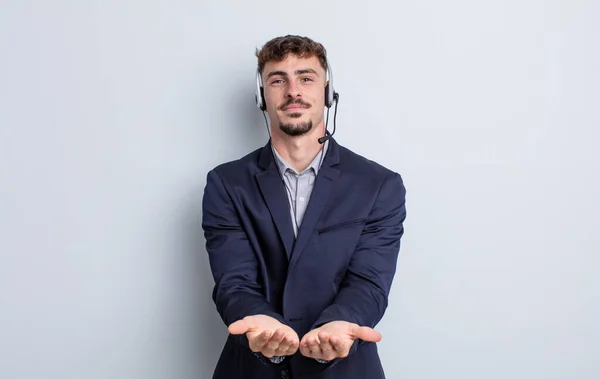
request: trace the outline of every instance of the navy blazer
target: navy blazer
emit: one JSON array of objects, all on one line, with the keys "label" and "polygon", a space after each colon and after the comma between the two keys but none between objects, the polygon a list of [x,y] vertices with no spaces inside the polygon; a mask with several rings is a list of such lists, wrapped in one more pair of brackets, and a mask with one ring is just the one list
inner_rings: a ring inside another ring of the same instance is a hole
[{"label": "navy blazer", "polygon": [[[213,297],[218,312],[226,326],[249,315],[262,314],[272,316],[295,330],[300,339],[309,331],[330,321],[342,320],[374,328],[386,311],[390,288],[395,273],[405,217],[405,188],[400,175],[341,146],[332,138],[321,168],[318,173],[302,224],[295,239],[285,188],[273,157],[270,141],[263,147],[238,160],[223,164],[208,172],[203,201],[203,226],[212,274],[215,282]],[[246,336],[228,336],[214,373],[213,379],[273,379],[278,378],[367,379],[383,379],[384,375],[375,344],[356,340],[348,357],[324,364],[303,356],[298,352],[280,364],[275,364],[249,349]]]}]

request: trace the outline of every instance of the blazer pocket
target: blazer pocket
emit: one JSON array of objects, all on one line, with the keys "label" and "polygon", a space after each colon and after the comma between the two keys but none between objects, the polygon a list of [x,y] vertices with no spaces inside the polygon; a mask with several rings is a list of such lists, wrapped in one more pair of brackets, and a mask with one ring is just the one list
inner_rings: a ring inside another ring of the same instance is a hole
[{"label": "blazer pocket", "polygon": [[351,220],[342,222],[328,226],[322,228],[317,230],[317,234],[322,234],[328,232],[341,228],[353,225],[365,223],[365,219],[353,219],[355,220]]}]

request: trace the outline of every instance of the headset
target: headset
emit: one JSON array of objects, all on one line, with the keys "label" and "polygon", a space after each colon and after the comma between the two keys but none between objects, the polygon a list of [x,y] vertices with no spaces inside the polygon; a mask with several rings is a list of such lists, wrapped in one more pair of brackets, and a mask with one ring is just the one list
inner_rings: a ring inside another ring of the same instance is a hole
[{"label": "headset", "polygon": [[[336,125],[337,105],[339,101],[339,94],[334,90],[333,81],[333,74],[330,63],[327,63],[327,73],[328,77],[327,84],[325,87],[325,105],[327,108],[327,119],[325,129],[325,135],[319,138],[318,142],[322,144],[335,134]],[[263,113],[266,123],[266,117],[264,113],[266,110],[266,103],[264,97],[264,88],[262,84],[262,79],[261,74],[257,68],[256,75],[256,91],[255,95],[256,105]],[[334,128],[333,133],[329,134],[327,127],[329,116],[329,110],[333,105],[335,102],[334,121]]]}]

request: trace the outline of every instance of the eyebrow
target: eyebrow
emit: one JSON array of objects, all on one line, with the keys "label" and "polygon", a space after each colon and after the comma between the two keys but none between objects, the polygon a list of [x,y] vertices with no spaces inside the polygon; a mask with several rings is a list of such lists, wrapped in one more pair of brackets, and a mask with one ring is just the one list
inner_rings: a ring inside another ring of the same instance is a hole
[{"label": "eyebrow", "polygon": [[314,70],[310,68],[305,68],[307,69],[301,69],[296,71],[296,75],[300,75],[310,73],[314,74],[318,76],[318,73]]},{"label": "eyebrow", "polygon": [[[308,68],[304,68],[306,69],[300,69],[295,71],[295,75],[300,75],[309,73],[314,74],[318,76],[318,74],[314,69]],[[268,74],[267,78],[269,78],[273,76],[280,76],[287,77],[288,75],[286,72],[282,71],[273,71]]]}]

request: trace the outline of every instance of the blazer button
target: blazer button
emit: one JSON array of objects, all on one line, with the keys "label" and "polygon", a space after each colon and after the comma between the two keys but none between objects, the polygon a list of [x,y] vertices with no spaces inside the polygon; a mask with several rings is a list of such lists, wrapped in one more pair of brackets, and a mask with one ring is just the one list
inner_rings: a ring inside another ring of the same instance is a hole
[{"label": "blazer button", "polygon": [[291,379],[291,377],[288,370],[282,370],[281,373],[281,378],[284,379]]}]

